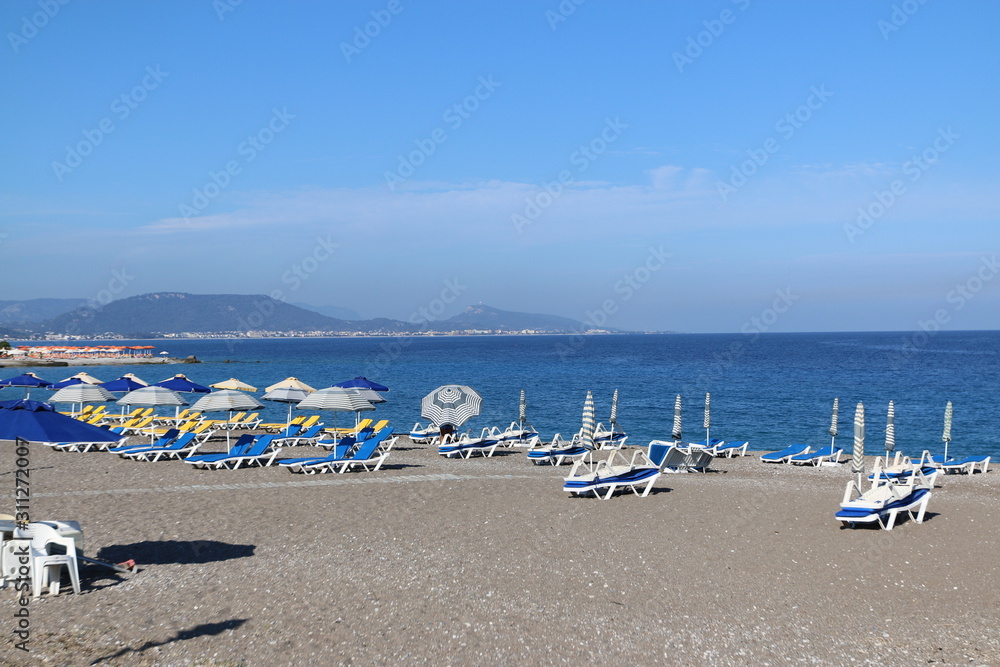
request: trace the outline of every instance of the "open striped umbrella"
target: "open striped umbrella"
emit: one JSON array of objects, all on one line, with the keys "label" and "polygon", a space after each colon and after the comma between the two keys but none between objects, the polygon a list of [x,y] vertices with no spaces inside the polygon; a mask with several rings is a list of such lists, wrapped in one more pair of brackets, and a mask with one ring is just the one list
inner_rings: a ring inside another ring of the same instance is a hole
[{"label": "open striped umbrella", "polygon": [[682,428],[681,405],[681,396],[677,395],[674,408],[674,416],[672,433],[672,437],[674,440],[679,442],[682,438]]},{"label": "open striped umbrella", "polygon": [[[223,389],[203,396],[191,406],[191,410],[197,412],[217,412],[226,411],[231,422],[233,412],[251,410],[262,408],[263,404],[254,397],[240,391],[229,389]],[[230,447],[230,428],[226,427],[227,451]]]},{"label": "open striped umbrella", "polygon": [[[175,406],[175,422],[179,413],[179,407],[188,404],[177,392],[157,385],[152,385],[129,392],[116,402],[120,405],[125,406],[156,407],[161,406]],[[151,442],[154,432],[150,429]]]},{"label": "open striped umbrella", "polygon": [[706,446],[711,448],[710,431],[711,420],[710,411],[710,393],[706,392],[705,403],[705,409],[703,426],[706,430]]},{"label": "open striped umbrella", "polygon": [[894,420],[894,402],[890,400],[888,408],[886,431],[885,449],[886,451],[886,464],[888,464],[889,454],[894,451],[895,445]]},{"label": "open striped umbrella", "polygon": [[582,447],[592,450],[596,449],[593,437],[595,426],[595,418],[594,403],[592,393],[588,390],[585,400],[582,419],[581,440]]},{"label": "open striped umbrella", "polygon": [[67,403],[78,404],[81,406],[76,410],[77,414],[82,408],[82,404],[87,403],[106,402],[116,400],[116,397],[110,392],[98,385],[94,385],[81,382],[79,383],[66,386],[55,392],[50,398],[48,402],[55,403]]},{"label": "open striped umbrella", "polygon": [[297,404],[303,401],[311,393],[304,390],[287,386],[285,387],[278,387],[267,391],[262,397],[265,400],[285,403],[289,404],[287,420],[286,423],[290,423],[292,418],[291,416],[292,404]]},{"label": "open striped umbrella", "polygon": [[467,386],[451,384],[439,387],[424,397],[421,402],[421,416],[430,420],[439,427],[449,425],[454,428],[458,428],[467,421],[480,413],[482,400],[480,395],[473,389]]},{"label": "open striped umbrella", "polygon": [[944,460],[948,462],[948,448],[952,438],[951,434],[953,414],[953,409],[952,402],[948,401],[946,406],[944,418],[944,429],[942,439],[945,443],[944,452]]},{"label": "open striped umbrella", "polygon": [[334,412],[334,428],[336,428],[336,412],[353,412],[356,416],[356,426],[359,420],[359,412],[364,411],[370,411],[375,410],[374,406],[353,390],[339,387],[328,387],[311,393],[297,405],[297,409],[310,410],[330,411]]},{"label": "open striped umbrella", "polygon": [[861,476],[864,472],[864,449],[865,427],[865,416],[863,403],[859,402],[856,408],[854,424],[854,437],[851,472],[858,475],[858,488],[861,489]]}]

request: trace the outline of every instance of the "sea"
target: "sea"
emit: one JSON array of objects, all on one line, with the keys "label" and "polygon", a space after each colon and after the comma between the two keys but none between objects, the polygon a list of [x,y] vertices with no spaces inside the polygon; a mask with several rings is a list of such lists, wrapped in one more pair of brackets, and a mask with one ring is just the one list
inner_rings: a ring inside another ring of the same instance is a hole
[{"label": "sea", "polygon": [[[319,389],[360,375],[390,387],[382,404],[366,415],[389,419],[398,432],[408,432],[420,418],[420,399],[442,384],[467,384],[482,396],[482,412],[459,429],[473,432],[517,421],[520,392],[526,393],[528,422],[548,440],[557,432],[567,437],[579,429],[587,391],[593,393],[597,421],[608,424],[613,392],[619,390],[618,422],[629,436],[628,445],[644,446],[654,439],[670,440],[676,396],[682,396],[682,434],[686,441],[705,439],[704,416],[706,392],[711,394],[710,437],[749,441],[751,451],[773,451],[797,442],[817,447],[829,445],[833,401],[839,399],[837,445],[852,450],[856,410],[864,405],[865,452],[884,454],[888,403],[894,402],[895,449],[911,456],[944,452],[943,429],[946,403],[954,404],[949,455],[1000,454],[1000,421],[996,418],[1000,387],[1000,331],[940,332],[551,335],[223,339],[177,339],[145,341],[110,341],[116,345],[151,344],[173,357],[197,357],[199,364],[153,366],[133,365],[34,369],[46,380],[57,381],[82,370],[108,381],[130,371],[152,384],[182,372],[195,382],[207,385],[233,377],[261,388],[293,376]],[[287,416],[288,404],[265,402],[264,417],[279,422]],[[325,414],[326,424],[353,425],[353,415]],[[1,399],[23,397],[23,388],[0,389]],[[44,399],[45,390],[33,390],[32,398]]]}]

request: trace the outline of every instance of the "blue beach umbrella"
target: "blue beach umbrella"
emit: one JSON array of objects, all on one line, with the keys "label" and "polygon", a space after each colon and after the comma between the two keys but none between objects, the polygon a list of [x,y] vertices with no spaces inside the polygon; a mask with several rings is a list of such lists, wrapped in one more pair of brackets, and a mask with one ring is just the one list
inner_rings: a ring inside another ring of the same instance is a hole
[{"label": "blue beach umbrella", "polygon": [[26,399],[0,402],[0,440],[11,440],[20,439],[32,442],[117,442],[122,437],[105,429],[90,425],[68,416],[60,414],[50,404]]},{"label": "blue beach umbrella", "polygon": [[126,374],[114,380],[102,383],[100,386],[113,393],[126,393],[148,386],[145,382],[131,374]]},{"label": "blue beach umbrella", "polygon": [[187,393],[211,393],[212,390],[208,387],[195,383],[182,374],[177,374],[172,377],[157,383],[154,386],[162,387],[176,392]]},{"label": "blue beach umbrella", "polygon": [[388,387],[363,377],[356,377],[353,379],[331,385],[334,387],[349,388],[366,389],[378,392],[388,392],[389,388]]},{"label": "blue beach umbrella", "polygon": [[44,388],[51,386],[52,383],[45,380],[31,372],[27,372],[15,377],[0,381],[0,387],[26,387],[25,398],[29,398],[30,389],[39,387]]}]

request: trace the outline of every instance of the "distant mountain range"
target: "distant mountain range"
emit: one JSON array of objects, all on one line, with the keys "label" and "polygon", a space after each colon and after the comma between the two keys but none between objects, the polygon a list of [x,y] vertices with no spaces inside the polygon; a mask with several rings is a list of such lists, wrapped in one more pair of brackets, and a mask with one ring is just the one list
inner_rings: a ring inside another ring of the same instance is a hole
[{"label": "distant mountain range", "polygon": [[82,306],[87,302],[83,299],[64,299],[42,298],[29,300],[13,301],[0,301],[0,324],[9,324],[14,325],[26,323],[35,323],[44,321]]},{"label": "distant mountain range", "polygon": [[[581,322],[560,316],[504,311],[484,305],[470,306],[456,316],[439,321],[413,322],[381,318],[363,320],[331,317],[312,308],[308,309],[260,295],[201,295],[173,292],[147,294],[120,299],[95,309],[82,300],[64,299],[41,299],[7,303],[19,315],[19,319],[10,318],[11,326],[0,326],[0,334],[10,338],[37,338],[46,334],[69,335],[88,337],[112,335],[128,338],[150,338],[181,334],[206,335],[211,334],[266,335],[277,333],[297,334],[319,332],[354,334],[392,334],[477,331],[491,332],[577,333],[591,329]],[[321,308],[328,312],[340,312],[328,306]]]}]

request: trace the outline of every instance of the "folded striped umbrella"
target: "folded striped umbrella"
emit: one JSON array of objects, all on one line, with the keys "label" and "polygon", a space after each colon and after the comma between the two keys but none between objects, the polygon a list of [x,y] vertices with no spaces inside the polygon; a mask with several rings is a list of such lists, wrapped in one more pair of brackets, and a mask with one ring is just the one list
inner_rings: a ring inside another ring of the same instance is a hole
[{"label": "folded striped umbrella", "polygon": [[612,402],[611,411],[609,420],[611,424],[617,424],[618,403],[619,397],[619,390],[616,388],[613,395]]},{"label": "folded striped umbrella", "polygon": [[424,397],[421,402],[421,416],[430,420],[439,427],[447,425],[457,428],[473,417],[480,414],[482,398],[475,390],[468,386],[451,384],[439,387]]},{"label": "folded striped umbrella", "polygon": [[527,421],[526,417],[526,413],[527,407],[525,390],[523,388],[520,392],[519,407],[519,421],[523,426],[523,423]]},{"label": "folded striped umbrella", "polygon": [[706,447],[711,447],[710,432],[711,419],[710,412],[710,393],[706,392],[705,403],[705,409],[703,426],[706,430]]},{"label": "folded striped umbrella", "polygon": [[863,403],[859,402],[856,408],[854,424],[854,439],[851,472],[859,475],[859,489],[860,487],[860,476],[864,471],[864,449],[865,427],[865,416]]},{"label": "folded striped umbrella", "polygon": [[836,437],[838,434],[838,422],[839,402],[839,398],[835,398],[833,403],[831,423],[829,433],[832,437]]},{"label": "folded striped umbrella", "polygon": [[944,429],[942,439],[945,443],[944,454],[944,460],[948,461],[948,446],[952,439],[951,432],[952,427],[953,411],[952,401],[948,401],[946,406],[944,418]]},{"label": "folded striped umbrella", "polygon": [[595,426],[595,420],[594,403],[592,393],[588,390],[584,405],[582,421],[581,438],[581,443],[583,447],[591,450],[596,449],[593,437]]},{"label": "folded striped umbrella", "polygon": [[889,453],[894,451],[895,446],[894,423],[894,402],[890,400],[888,408],[886,431],[885,449],[886,451],[886,463],[888,464]]},{"label": "folded striped umbrella", "polygon": [[672,438],[676,441],[680,441],[682,438],[682,428],[681,405],[681,396],[677,395],[674,408],[674,417],[672,433]]}]

